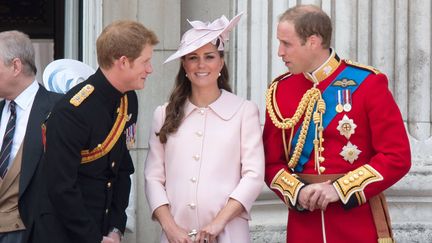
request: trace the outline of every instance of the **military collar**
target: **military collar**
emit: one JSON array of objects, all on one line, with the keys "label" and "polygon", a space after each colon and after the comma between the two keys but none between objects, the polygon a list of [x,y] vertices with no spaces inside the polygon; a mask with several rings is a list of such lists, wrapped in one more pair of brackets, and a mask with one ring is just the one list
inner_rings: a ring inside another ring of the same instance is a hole
[{"label": "military collar", "polygon": [[330,48],[331,53],[329,57],[321,66],[311,73],[307,72],[303,73],[306,78],[310,80],[315,84],[317,84],[322,81],[329,77],[339,66],[341,62],[340,58],[337,55],[334,50]]},{"label": "military collar", "polygon": [[96,90],[101,93],[103,97],[107,99],[107,102],[112,102],[116,104],[117,104],[120,99],[123,95],[123,94],[114,87],[103,74],[100,68],[98,68],[91,82],[95,87]]},{"label": "military collar", "polygon": [[213,111],[220,117],[224,120],[228,120],[232,118],[244,102],[244,99],[241,98],[227,91],[222,89],[222,92],[220,97],[207,107],[203,108],[198,107],[193,104],[187,99],[186,103],[184,108],[185,116],[186,117],[195,110],[204,111],[211,109]]}]

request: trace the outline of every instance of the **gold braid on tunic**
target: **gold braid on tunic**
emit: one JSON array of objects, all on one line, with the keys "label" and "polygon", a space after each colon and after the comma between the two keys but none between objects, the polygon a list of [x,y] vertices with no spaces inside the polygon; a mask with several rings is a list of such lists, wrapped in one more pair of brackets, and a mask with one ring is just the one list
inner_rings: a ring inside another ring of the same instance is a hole
[{"label": "gold braid on tunic", "polygon": [[[282,129],[282,134],[286,159],[287,159],[289,168],[294,169],[297,165],[303,149],[311,120],[312,119],[315,124],[315,137],[313,142],[315,153],[315,169],[318,169],[318,173],[321,173],[319,163],[324,162],[324,157],[322,157],[322,152],[324,151],[323,144],[323,122],[322,118],[326,108],[325,102],[322,98],[320,89],[316,88],[317,83],[304,94],[292,118],[284,118],[279,109],[276,99],[276,92],[279,81],[277,81],[271,84],[266,94],[266,105],[267,111],[272,122],[277,128]],[[290,159],[291,143],[292,141],[294,128],[303,116],[304,117],[299,136],[291,158]],[[286,143],[285,130],[291,129],[290,138],[288,144]]]}]

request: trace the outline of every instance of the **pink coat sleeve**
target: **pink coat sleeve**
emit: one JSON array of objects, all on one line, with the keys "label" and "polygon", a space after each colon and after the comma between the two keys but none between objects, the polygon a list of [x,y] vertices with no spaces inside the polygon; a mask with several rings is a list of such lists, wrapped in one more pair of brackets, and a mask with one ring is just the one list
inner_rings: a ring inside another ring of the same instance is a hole
[{"label": "pink coat sleeve", "polygon": [[145,164],[144,174],[145,178],[145,191],[147,200],[151,211],[153,215],[155,209],[161,206],[169,203],[166,192],[165,187],[165,174],[166,176],[164,162],[165,158],[164,145],[160,143],[159,138],[156,134],[160,129],[162,125],[164,120],[165,106],[159,106],[154,110],[153,120],[149,138],[149,150]]},{"label": "pink coat sleeve", "polygon": [[241,128],[240,148],[241,150],[241,179],[237,186],[231,194],[230,197],[237,200],[243,205],[249,215],[253,203],[261,192],[264,184],[264,153],[262,139],[262,135],[259,117],[259,112],[257,107],[253,102],[246,101],[244,110],[242,115]]}]

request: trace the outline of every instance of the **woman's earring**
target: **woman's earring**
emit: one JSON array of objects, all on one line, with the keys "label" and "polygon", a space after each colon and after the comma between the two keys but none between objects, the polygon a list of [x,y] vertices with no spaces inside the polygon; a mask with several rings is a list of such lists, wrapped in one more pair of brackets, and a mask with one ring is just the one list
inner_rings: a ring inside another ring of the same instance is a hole
[{"label": "woman's earring", "polygon": [[218,75],[220,78],[221,74],[221,73],[219,73]]},{"label": "woman's earring", "polygon": [[185,73],[185,77],[188,77],[187,73],[186,75]]}]

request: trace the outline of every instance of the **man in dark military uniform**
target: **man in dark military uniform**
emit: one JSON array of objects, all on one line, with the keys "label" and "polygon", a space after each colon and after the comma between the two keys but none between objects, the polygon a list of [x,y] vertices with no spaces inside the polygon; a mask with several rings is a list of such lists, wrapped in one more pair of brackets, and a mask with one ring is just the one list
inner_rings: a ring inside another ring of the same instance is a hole
[{"label": "man in dark military uniform", "polygon": [[120,242],[124,231],[127,217],[125,211],[128,204],[131,183],[130,176],[135,170],[127,147],[133,143],[138,107],[136,93],[132,90],[143,89],[146,76],[152,72],[151,59],[154,45],[158,43],[156,35],[139,23],[132,21],[120,21],[107,26],[97,40],[97,50],[99,69],[84,82],[71,89],[55,107],[46,124],[46,147],[44,168],[44,180],[42,184],[47,190],[39,205],[40,213],[33,235],[33,242],[44,243],[52,242],[75,243]]}]

